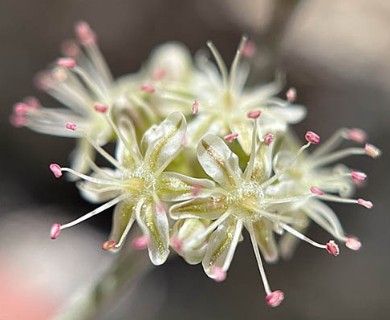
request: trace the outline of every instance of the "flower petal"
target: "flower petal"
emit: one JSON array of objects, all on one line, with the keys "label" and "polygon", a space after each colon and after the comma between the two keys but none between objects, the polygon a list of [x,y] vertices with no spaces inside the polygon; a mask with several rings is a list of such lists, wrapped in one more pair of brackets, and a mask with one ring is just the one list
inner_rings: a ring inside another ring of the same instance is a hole
[{"label": "flower petal", "polygon": [[159,182],[159,190],[158,195],[161,200],[166,201],[180,201],[187,200],[194,197],[204,196],[211,193],[211,189],[215,187],[215,183],[213,181],[206,179],[196,179],[191,177],[176,173],[170,172],[164,172],[161,176]]},{"label": "flower petal", "polygon": [[136,212],[137,216],[137,221],[143,232],[149,239],[148,245],[149,255],[153,264],[160,265],[165,262],[169,254],[169,225],[167,216],[165,210],[162,210],[162,203],[157,203],[151,199],[149,199],[144,202],[139,211]]},{"label": "flower petal", "polygon": [[118,204],[115,208],[113,216],[113,220],[111,232],[109,239],[119,243],[120,240],[126,229],[129,224],[132,225],[135,220],[134,210],[136,205],[131,201],[124,200]]},{"label": "flower petal", "polygon": [[243,118],[239,116],[235,117],[232,117],[231,121],[230,126],[231,131],[238,134],[237,140],[246,154],[250,154],[251,150],[251,145],[253,126],[252,122],[247,119],[248,118]]},{"label": "flower petal", "polygon": [[195,198],[188,201],[184,202],[174,205],[170,208],[170,216],[174,219],[184,219],[188,218],[205,219],[209,219],[211,220],[219,218],[227,209],[226,199],[222,196],[213,195],[213,196],[206,198]]},{"label": "flower petal", "polygon": [[242,222],[240,219],[236,219],[234,216],[230,216],[229,218],[219,225],[216,231],[214,231],[209,240],[205,256],[202,262],[203,267],[207,275],[211,278],[215,278],[217,276],[212,272],[217,268],[226,272],[230,265],[242,231]]},{"label": "flower petal", "polygon": [[201,262],[204,257],[206,251],[207,243],[206,241],[207,237],[205,237],[204,241],[200,243],[199,242],[195,243],[192,240],[202,235],[210,224],[212,222],[209,220],[193,219],[184,219],[176,222],[172,230],[171,243],[176,252],[184,258],[187,263],[192,264],[197,264]]},{"label": "flower petal", "polygon": [[154,130],[153,135],[148,136],[148,145],[145,157],[145,162],[149,170],[154,172],[158,169],[161,173],[179,152],[186,133],[186,121],[182,113],[178,112],[175,112],[170,115]]},{"label": "flower petal", "polygon": [[197,149],[198,160],[207,174],[223,187],[233,187],[239,183],[242,173],[239,167],[237,155],[232,152],[221,138],[215,135],[207,134],[199,143]]},{"label": "flower petal", "polygon": [[276,243],[274,236],[272,223],[269,220],[262,219],[252,223],[257,243],[266,261],[270,263],[277,261],[278,257],[278,251]]}]

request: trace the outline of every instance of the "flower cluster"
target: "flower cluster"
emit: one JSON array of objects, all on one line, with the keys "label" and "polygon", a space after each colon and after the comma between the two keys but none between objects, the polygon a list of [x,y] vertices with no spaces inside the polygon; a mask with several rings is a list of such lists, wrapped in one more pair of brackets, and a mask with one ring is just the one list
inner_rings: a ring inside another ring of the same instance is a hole
[{"label": "flower cluster", "polygon": [[[375,159],[381,152],[366,141],[366,134],[358,129],[341,129],[326,142],[320,143],[320,135],[308,130],[303,146],[291,132],[289,125],[301,121],[305,115],[305,107],[294,104],[297,92],[293,88],[287,91],[287,101],[276,97],[282,86],[281,76],[270,85],[247,87],[246,82],[249,70],[249,60],[255,46],[243,36],[229,71],[212,42],[207,43],[216,65],[203,52],[194,59],[182,44],[170,43],[158,47],[138,72],[114,81],[97,46],[96,35],[84,21],[75,25],[77,39],[66,42],[63,48],[64,57],[58,59],[51,69],[37,76],[38,86],[64,104],[68,109],[43,108],[37,99],[29,97],[15,105],[11,122],[17,126],[25,126],[39,132],[78,139],[70,168],[51,163],[50,169],[57,179],[66,171],[75,180],[82,196],[89,201],[101,205],[70,223],[52,225],[51,238],[56,239],[62,230],[72,227],[114,206],[112,231],[102,249],[117,252],[127,239],[135,222],[139,227],[138,235],[132,237],[132,246],[137,249],[147,248],[152,264],[159,265],[166,261],[171,248],[191,264],[202,263],[205,273],[217,282],[225,279],[239,241],[249,234],[266,294],[266,304],[277,307],[285,297],[281,290],[272,290],[266,276],[263,261],[274,262],[280,257],[291,257],[298,238],[336,257],[339,253],[338,241],[354,251],[362,246],[358,239],[345,233],[335,213],[324,201],[356,204],[369,209],[373,206],[369,200],[350,198],[353,192],[366,178],[365,174],[336,163],[351,155],[367,155]],[[303,234],[312,220],[333,236],[327,243],[319,243]],[[343,149],[338,148],[344,140],[360,145]],[[115,143],[115,154],[110,154],[104,146]],[[106,161],[107,167],[99,166],[97,159]],[[310,146],[318,145],[312,153]]]}]

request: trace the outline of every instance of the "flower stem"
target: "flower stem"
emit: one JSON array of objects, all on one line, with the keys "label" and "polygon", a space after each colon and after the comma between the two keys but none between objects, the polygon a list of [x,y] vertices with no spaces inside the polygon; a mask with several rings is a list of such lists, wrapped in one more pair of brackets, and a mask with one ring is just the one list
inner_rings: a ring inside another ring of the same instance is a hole
[{"label": "flower stem", "polygon": [[129,286],[152,267],[146,251],[137,251],[130,248],[123,248],[116,259],[112,263],[108,270],[102,275],[96,283],[79,291],[73,296],[69,302],[53,319],[56,320],[88,320],[95,319],[98,314],[102,314],[107,306],[112,302]]}]

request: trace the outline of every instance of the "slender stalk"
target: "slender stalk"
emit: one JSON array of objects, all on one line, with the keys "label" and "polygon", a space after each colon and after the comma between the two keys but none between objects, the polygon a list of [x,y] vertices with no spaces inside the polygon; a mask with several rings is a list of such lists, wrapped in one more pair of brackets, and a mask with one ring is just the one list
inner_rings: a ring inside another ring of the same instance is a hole
[{"label": "slender stalk", "polygon": [[91,320],[96,318],[98,314],[102,314],[107,306],[112,302],[129,286],[141,276],[147,272],[152,266],[147,254],[147,250],[137,251],[127,247],[122,249],[117,258],[112,263],[107,271],[100,277],[96,283],[77,292],[53,320]]}]

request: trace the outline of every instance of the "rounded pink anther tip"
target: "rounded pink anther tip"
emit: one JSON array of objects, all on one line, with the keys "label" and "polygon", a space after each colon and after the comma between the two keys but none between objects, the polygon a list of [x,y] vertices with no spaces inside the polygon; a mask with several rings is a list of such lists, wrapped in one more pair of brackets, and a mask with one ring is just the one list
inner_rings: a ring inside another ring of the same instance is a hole
[{"label": "rounded pink anther tip", "polygon": [[353,237],[348,237],[345,242],[346,247],[352,250],[356,251],[360,250],[360,249],[362,245],[360,241],[357,238]]},{"label": "rounded pink anther tip", "polygon": [[282,291],[278,290],[277,290],[270,293],[266,296],[266,304],[271,307],[276,307],[280,305],[284,299],[284,294]]},{"label": "rounded pink anther tip", "polygon": [[67,122],[66,124],[66,128],[72,131],[75,131],[77,127],[77,126],[76,124],[71,122]]},{"label": "rounded pink anther tip", "polygon": [[134,249],[138,250],[142,250],[147,248],[148,246],[149,240],[148,236],[144,236],[137,237],[132,240],[131,244]]},{"label": "rounded pink anther tip", "polygon": [[84,21],[80,21],[76,23],[75,28],[75,32],[78,39],[82,45],[88,45],[96,43],[96,35],[94,31],[93,31],[88,23]]},{"label": "rounded pink anther tip", "polygon": [[180,252],[182,250],[183,244],[183,243],[177,236],[173,236],[171,239],[171,243],[172,247],[176,250],[174,251]]},{"label": "rounded pink anther tip", "polygon": [[367,176],[365,173],[357,171],[352,171],[351,174],[352,180],[357,181],[362,181],[366,180]]},{"label": "rounded pink anther tip", "polygon": [[13,107],[13,111],[15,115],[20,116],[25,116],[31,108],[30,106],[23,102],[17,102]]},{"label": "rounded pink anther tip", "polygon": [[143,91],[149,93],[154,93],[156,91],[155,87],[149,84],[144,84],[140,86],[141,91]]},{"label": "rounded pink anther tip", "polygon": [[227,272],[222,269],[222,268],[215,266],[213,266],[211,271],[212,277],[216,282],[221,282],[225,280],[227,276]]},{"label": "rounded pink anther tip", "polygon": [[380,149],[371,144],[366,144],[364,149],[365,149],[366,154],[371,157],[375,159],[376,158],[381,155],[381,153]]},{"label": "rounded pink anther tip", "polygon": [[358,205],[362,206],[366,208],[371,209],[373,207],[373,203],[370,201],[365,200],[361,198],[357,199],[357,201]]},{"label": "rounded pink anther tip", "polygon": [[259,110],[251,110],[253,111],[249,111],[247,114],[247,117],[251,119],[256,119],[260,117],[261,113],[261,111]]},{"label": "rounded pink anther tip", "polygon": [[38,109],[41,105],[40,101],[35,97],[31,96],[24,98],[24,101],[30,108],[34,109]]},{"label": "rounded pink anther tip", "polygon": [[339,254],[339,248],[337,244],[332,240],[330,240],[326,245],[326,249],[328,253],[334,256],[338,256]]},{"label": "rounded pink anther tip", "polygon": [[293,88],[288,89],[287,93],[286,94],[287,99],[289,102],[293,102],[295,101],[297,97],[297,93],[296,89],[292,87]]},{"label": "rounded pink anther tip", "polygon": [[241,52],[243,57],[247,58],[251,58],[255,55],[256,51],[256,46],[254,42],[252,41],[246,41],[241,48]]},{"label": "rounded pink anther tip", "polygon": [[113,240],[109,240],[105,242],[104,242],[102,246],[102,249],[107,251],[115,248],[115,247],[117,243]]},{"label": "rounded pink anther tip", "polygon": [[273,142],[274,136],[272,133],[269,133],[265,135],[264,138],[264,142],[266,145],[270,145]]},{"label": "rounded pink anther tip", "polygon": [[315,187],[311,187],[310,190],[313,194],[320,195],[324,195],[325,193],[321,190],[320,189]]},{"label": "rounded pink anther tip", "polygon": [[75,68],[76,64],[76,61],[72,58],[66,57],[62,57],[64,58],[59,58],[57,61],[57,65],[61,67],[71,69]]},{"label": "rounded pink anther tip", "polygon": [[61,51],[65,57],[76,58],[79,54],[80,53],[80,49],[76,41],[72,40],[67,40],[63,42],[61,46]]},{"label": "rounded pink anther tip", "polygon": [[199,111],[199,102],[198,100],[194,100],[191,107],[192,114],[197,114]]},{"label": "rounded pink anther tip", "polygon": [[60,178],[62,176],[62,172],[61,168],[58,164],[52,163],[49,167],[51,171],[54,175],[56,178]]},{"label": "rounded pink anther tip", "polygon": [[59,236],[61,229],[61,225],[57,223],[53,224],[50,231],[50,235],[51,239],[55,239]]},{"label": "rounded pink anther tip", "polygon": [[348,139],[349,139],[357,143],[364,143],[367,139],[367,135],[363,130],[355,128],[348,130],[347,135]]},{"label": "rounded pink anther tip", "polygon": [[108,110],[108,106],[104,105],[105,104],[95,103],[94,106],[95,111],[102,113],[106,113]]},{"label": "rounded pink anther tip", "polygon": [[320,136],[312,131],[307,131],[305,135],[305,137],[306,141],[312,144],[318,144],[320,141]]},{"label": "rounded pink anther tip", "polygon": [[227,135],[223,138],[228,142],[231,142],[237,138],[238,137],[238,133],[232,133]]}]

